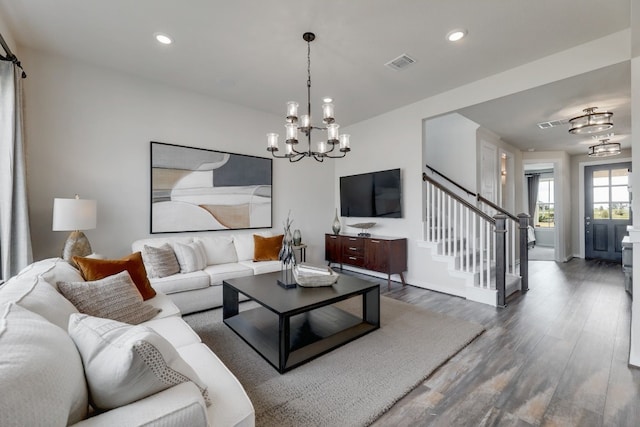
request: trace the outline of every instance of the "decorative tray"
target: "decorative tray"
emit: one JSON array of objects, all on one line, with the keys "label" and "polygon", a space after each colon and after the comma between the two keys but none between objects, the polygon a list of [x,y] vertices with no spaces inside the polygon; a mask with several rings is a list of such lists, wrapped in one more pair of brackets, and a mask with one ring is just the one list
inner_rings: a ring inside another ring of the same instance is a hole
[{"label": "decorative tray", "polygon": [[339,275],[330,268],[328,267],[318,267],[301,264],[293,267],[293,272],[294,278],[297,284],[302,287],[318,287],[331,286],[337,282]]}]

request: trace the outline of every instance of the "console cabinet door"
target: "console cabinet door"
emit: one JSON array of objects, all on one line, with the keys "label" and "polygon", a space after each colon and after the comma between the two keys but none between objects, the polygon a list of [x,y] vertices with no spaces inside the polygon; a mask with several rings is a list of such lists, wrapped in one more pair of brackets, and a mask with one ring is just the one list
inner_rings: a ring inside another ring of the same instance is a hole
[{"label": "console cabinet door", "polygon": [[341,257],[341,247],[340,240],[339,236],[335,235],[325,234],[325,259],[329,262],[339,263],[342,262]]},{"label": "console cabinet door", "polygon": [[390,255],[389,250],[389,241],[385,240],[381,240],[373,238],[365,239],[365,248],[364,252],[365,256],[365,268],[373,271],[382,272],[389,272],[389,259]]}]

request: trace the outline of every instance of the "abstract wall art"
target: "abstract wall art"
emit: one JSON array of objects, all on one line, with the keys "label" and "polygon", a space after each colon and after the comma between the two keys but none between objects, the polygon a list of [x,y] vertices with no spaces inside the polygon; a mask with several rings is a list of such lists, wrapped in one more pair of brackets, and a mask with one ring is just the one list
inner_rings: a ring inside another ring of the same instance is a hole
[{"label": "abstract wall art", "polygon": [[190,147],[151,141],[150,145],[151,173],[151,210],[150,233],[188,232],[237,229],[270,228],[272,224],[272,159],[199,148]]}]

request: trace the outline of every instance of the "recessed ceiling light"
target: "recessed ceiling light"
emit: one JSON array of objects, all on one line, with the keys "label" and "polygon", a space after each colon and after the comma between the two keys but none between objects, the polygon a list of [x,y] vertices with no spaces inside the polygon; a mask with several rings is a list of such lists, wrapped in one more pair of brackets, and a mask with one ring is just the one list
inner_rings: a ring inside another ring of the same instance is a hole
[{"label": "recessed ceiling light", "polygon": [[330,97],[325,97],[324,99],[323,97],[323,102],[325,103],[329,103],[333,102],[333,99]]},{"label": "recessed ceiling light", "polygon": [[466,29],[458,29],[450,31],[447,35],[447,39],[452,42],[458,41],[465,37],[468,33]]},{"label": "recessed ceiling light", "polygon": [[156,33],[155,35],[154,33],[155,38],[159,43],[167,45],[171,44],[173,41],[168,35],[160,33]]}]

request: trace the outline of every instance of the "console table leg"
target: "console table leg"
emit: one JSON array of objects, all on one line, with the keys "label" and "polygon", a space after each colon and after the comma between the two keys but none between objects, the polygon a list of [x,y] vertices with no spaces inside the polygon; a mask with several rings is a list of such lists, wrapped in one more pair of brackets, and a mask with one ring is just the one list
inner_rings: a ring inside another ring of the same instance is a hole
[{"label": "console table leg", "polygon": [[406,285],[405,280],[403,274],[403,272],[401,272],[399,273],[401,280],[403,286],[405,286]]}]

